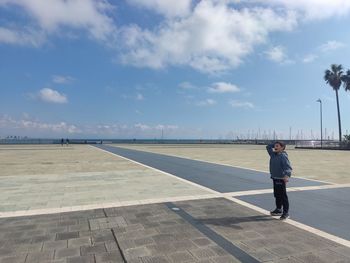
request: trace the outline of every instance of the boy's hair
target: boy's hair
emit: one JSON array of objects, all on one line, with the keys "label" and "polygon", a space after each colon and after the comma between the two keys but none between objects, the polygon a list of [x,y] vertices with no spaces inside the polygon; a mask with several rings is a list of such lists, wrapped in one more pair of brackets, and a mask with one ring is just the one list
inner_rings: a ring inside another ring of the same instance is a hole
[{"label": "boy's hair", "polygon": [[286,147],[286,144],[282,141],[276,141],[275,144],[279,144],[283,149],[284,151]]}]

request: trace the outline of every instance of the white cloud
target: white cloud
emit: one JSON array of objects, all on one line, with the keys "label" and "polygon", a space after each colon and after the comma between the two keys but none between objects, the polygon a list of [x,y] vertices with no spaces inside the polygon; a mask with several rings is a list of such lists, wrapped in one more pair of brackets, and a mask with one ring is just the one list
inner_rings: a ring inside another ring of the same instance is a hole
[{"label": "white cloud", "polygon": [[272,47],[272,48],[266,51],[265,52],[266,57],[270,60],[277,63],[284,65],[294,64],[295,62],[295,61],[289,58],[285,47],[279,45],[279,46]]},{"label": "white cloud", "polygon": [[135,124],[134,127],[139,129],[142,130],[142,131],[151,129],[152,128],[148,125],[139,123],[137,124]]},{"label": "white cloud", "polygon": [[168,17],[183,16],[188,15],[190,12],[191,4],[192,0],[139,0],[127,0],[129,3],[137,6],[147,8],[160,14],[164,15]]},{"label": "white cloud", "polygon": [[244,102],[235,100],[231,100],[230,102],[229,100],[229,103],[232,107],[237,108],[243,108],[250,109],[254,108],[254,104],[250,102]]},{"label": "white cloud", "polygon": [[345,44],[339,41],[331,40],[332,41],[327,41],[327,42],[315,48],[314,52],[306,55],[302,60],[303,63],[310,63],[317,59],[319,57],[325,54],[326,53],[337,50],[346,46]]},{"label": "white cloud", "polygon": [[137,123],[133,125],[110,123],[86,125],[82,125],[70,124],[64,121],[55,123],[44,122],[31,117],[27,114],[21,118],[14,118],[8,115],[0,115],[0,136],[13,135],[27,136],[36,138],[40,137],[49,137],[49,138],[65,136],[78,136],[83,138],[93,136],[105,138],[153,138],[160,138],[161,132],[162,130],[165,138],[169,138],[171,136],[177,137],[176,133],[180,131],[180,127],[178,125],[170,124],[162,124],[152,125],[141,123]]},{"label": "white cloud", "polygon": [[67,103],[68,101],[67,97],[65,94],[61,94],[57,91],[49,88],[44,88],[40,90],[38,94],[39,99],[40,99],[43,101],[51,103],[61,103],[59,104]]},{"label": "white cloud", "polygon": [[195,104],[198,106],[212,106],[216,104],[217,102],[215,100],[211,99],[206,99],[201,101],[200,101]]},{"label": "white cloud", "polygon": [[127,99],[135,100],[137,101],[141,101],[145,99],[143,95],[141,93],[137,93],[134,95],[125,95],[127,94],[122,95],[122,98]]},{"label": "white cloud", "polygon": [[177,125],[165,125],[159,124],[155,126],[154,129],[159,130],[175,130],[179,128]]},{"label": "white cloud", "polygon": [[160,124],[153,126],[145,124],[139,123],[137,124],[135,124],[134,127],[143,131],[152,131],[171,130],[175,130],[179,128],[177,125],[168,125]]},{"label": "white cloud", "polygon": [[[294,29],[300,20],[309,19],[318,19],[348,14],[350,10],[350,0],[344,0],[248,0],[208,0],[204,1],[184,0],[126,0],[131,4],[137,7],[144,8],[163,15],[162,22],[151,28],[145,28],[141,25],[129,25],[118,28],[112,14],[116,9],[109,0],[0,0],[0,7],[14,7],[25,12],[20,16],[29,20],[25,20],[25,24],[14,20],[0,27],[0,43],[23,45],[40,46],[52,35],[68,35],[82,29],[93,39],[103,42],[106,46],[115,48],[120,56],[121,62],[139,67],[149,67],[155,69],[160,69],[170,66],[189,66],[199,71],[213,74],[229,70],[240,65],[248,55],[252,54],[256,46],[266,43],[271,33],[278,31],[288,31]],[[268,56],[274,61],[284,64],[293,63],[280,45],[268,51]],[[333,50],[341,47],[340,42],[331,41],[321,50]],[[311,57],[305,59],[304,63],[310,62]],[[14,16],[20,12],[14,12]],[[242,5],[237,6],[240,1]]]},{"label": "white cloud", "polygon": [[140,93],[137,93],[136,97],[136,101],[137,100],[139,101],[144,100],[144,96]]},{"label": "white cloud", "polygon": [[187,90],[191,90],[196,89],[198,88],[194,85],[188,82],[183,82],[179,84],[179,87],[182,89]]},{"label": "white cloud", "polygon": [[313,54],[309,54],[305,56],[302,60],[303,63],[310,63],[317,59],[318,57],[317,55]]},{"label": "white cloud", "polygon": [[84,134],[89,134],[104,138],[108,137],[113,138],[141,138],[145,139],[146,138],[160,138],[162,130],[164,137],[168,137],[175,134],[173,133],[180,128],[176,125],[171,125],[163,124],[153,125],[142,123],[138,123],[129,125],[123,124],[117,124],[113,123],[109,124],[91,125],[87,127],[82,128]]},{"label": "white cloud", "polygon": [[255,3],[259,2],[265,5],[288,8],[286,9],[298,11],[304,18],[309,19],[321,19],[328,18],[334,16],[343,16],[349,14],[350,10],[350,1],[346,0],[240,0],[249,3]]},{"label": "white cloud", "polygon": [[322,52],[328,52],[333,51],[339,49],[346,46],[345,45],[345,44],[341,42],[337,41],[333,41],[335,40],[331,41],[328,41],[328,42],[321,45],[318,49]]},{"label": "white cloud", "polygon": [[233,93],[238,92],[241,90],[235,85],[230,83],[222,82],[216,82],[215,84],[214,82],[210,88],[208,88],[208,92],[211,93]]},{"label": "white cloud", "polygon": [[24,112],[23,111],[22,115],[24,119],[30,119],[30,115],[28,113]]},{"label": "white cloud", "polygon": [[[107,13],[115,8],[104,0],[52,0],[48,1],[36,0],[2,0],[0,2],[0,6],[13,6],[22,8],[25,12],[33,21],[33,23],[29,23],[35,30],[44,31],[46,34],[55,33],[59,31],[61,27],[65,27],[66,32],[67,28],[74,29],[82,29],[87,31],[93,39],[105,41],[110,38],[110,35],[114,33],[116,29],[112,18]],[[12,36],[6,36],[13,39],[15,35],[18,38],[29,38],[34,36],[26,36],[20,31],[16,32],[12,32]]]},{"label": "white cloud", "polygon": [[286,52],[284,47],[280,46],[276,46],[272,48],[266,51],[265,50],[265,55],[266,53],[268,59],[274,62],[281,63],[286,60],[287,57]]},{"label": "white cloud", "polygon": [[236,67],[241,64],[244,58],[253,52],[255,46],[266,42],[269,33],[277,31],[285,31],[293,29],[297,23],[295,14],[291,12],[276,12],[270,8],[248,8],[236,9],[224,3],[212,0],[200,1],[194,6],[190,15],[176,19],[167,19],[153,30],[143,29],[136,25],[125,27],[121,30],[121,37],[125,45],[123,54],[121,58],[122,62],[139,67],[147,67],[158,69],[171,65],[189,65],[199,71],[213,73],[221,72]]},{"label": "white cloud", "polygon": [[68,84],[74,81],[75,79],[73,77],[69,76],[54,75],[52,76],[52,80],[54,83],[63,84]]},{"label": "white cloud", "polygon": [[7,130],[16,130],[16,132],[20,132],[24,135],[33,133],[37,138],[38,134],[45,133],[51,136],[51,133],[68,134],[77,134],[83,132],[75,125],[65,123],[67,122],[51,123],[47,123],[29,118],[29,117],[22,119],[15,119],[7,115],[2,115],[4,116],[0,116],[0,127]]},{"label": "white cloud", "polygon": [[23,29],[0,27],[0,43],[9,44],[28,46],[32,46],[37,47],[41,45],[45,40],[45,36],[42,32],[30,29]]}]

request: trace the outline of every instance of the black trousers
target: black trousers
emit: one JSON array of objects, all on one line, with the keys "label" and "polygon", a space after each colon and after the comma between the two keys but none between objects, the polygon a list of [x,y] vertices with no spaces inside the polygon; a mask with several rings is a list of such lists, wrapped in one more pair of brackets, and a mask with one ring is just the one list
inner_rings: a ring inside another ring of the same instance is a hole
[{"label": "black trousers", "polygon": [[282,209],[283,206],[283,213],[288,213],[289,209],[289,203],[286,188],[286,183],[283,181],[285,180],[277,179],[273,179],[273,183],[275,202],[276,200],[276,206],[278,209]]}]

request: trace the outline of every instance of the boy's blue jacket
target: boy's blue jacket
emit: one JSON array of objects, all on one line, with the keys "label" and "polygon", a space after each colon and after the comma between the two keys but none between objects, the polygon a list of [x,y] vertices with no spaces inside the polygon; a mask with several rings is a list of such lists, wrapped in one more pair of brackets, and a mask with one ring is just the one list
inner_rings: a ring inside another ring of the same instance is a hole
[{"label": "boy's blue jacket", "polygon": [[276,153],[273,151],[274,145],[275,144],[271,144],[267,146],[266,147],[266,148],[270,156],[270,170],[271,178],[274,179],[282,179],[286,176],[290,177],[292,172],[292,168],[288,158],[288,154],[284,151],[280,153]]}]

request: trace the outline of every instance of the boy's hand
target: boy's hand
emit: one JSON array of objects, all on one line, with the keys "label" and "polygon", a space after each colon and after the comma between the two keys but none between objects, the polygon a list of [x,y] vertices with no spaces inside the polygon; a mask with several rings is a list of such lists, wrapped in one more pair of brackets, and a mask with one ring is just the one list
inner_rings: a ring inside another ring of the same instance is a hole
[{"label": "boy's hand", "polygon": [[286,184],[289,180],[289,177],[287,176],[286,175],[283,179]]}]

